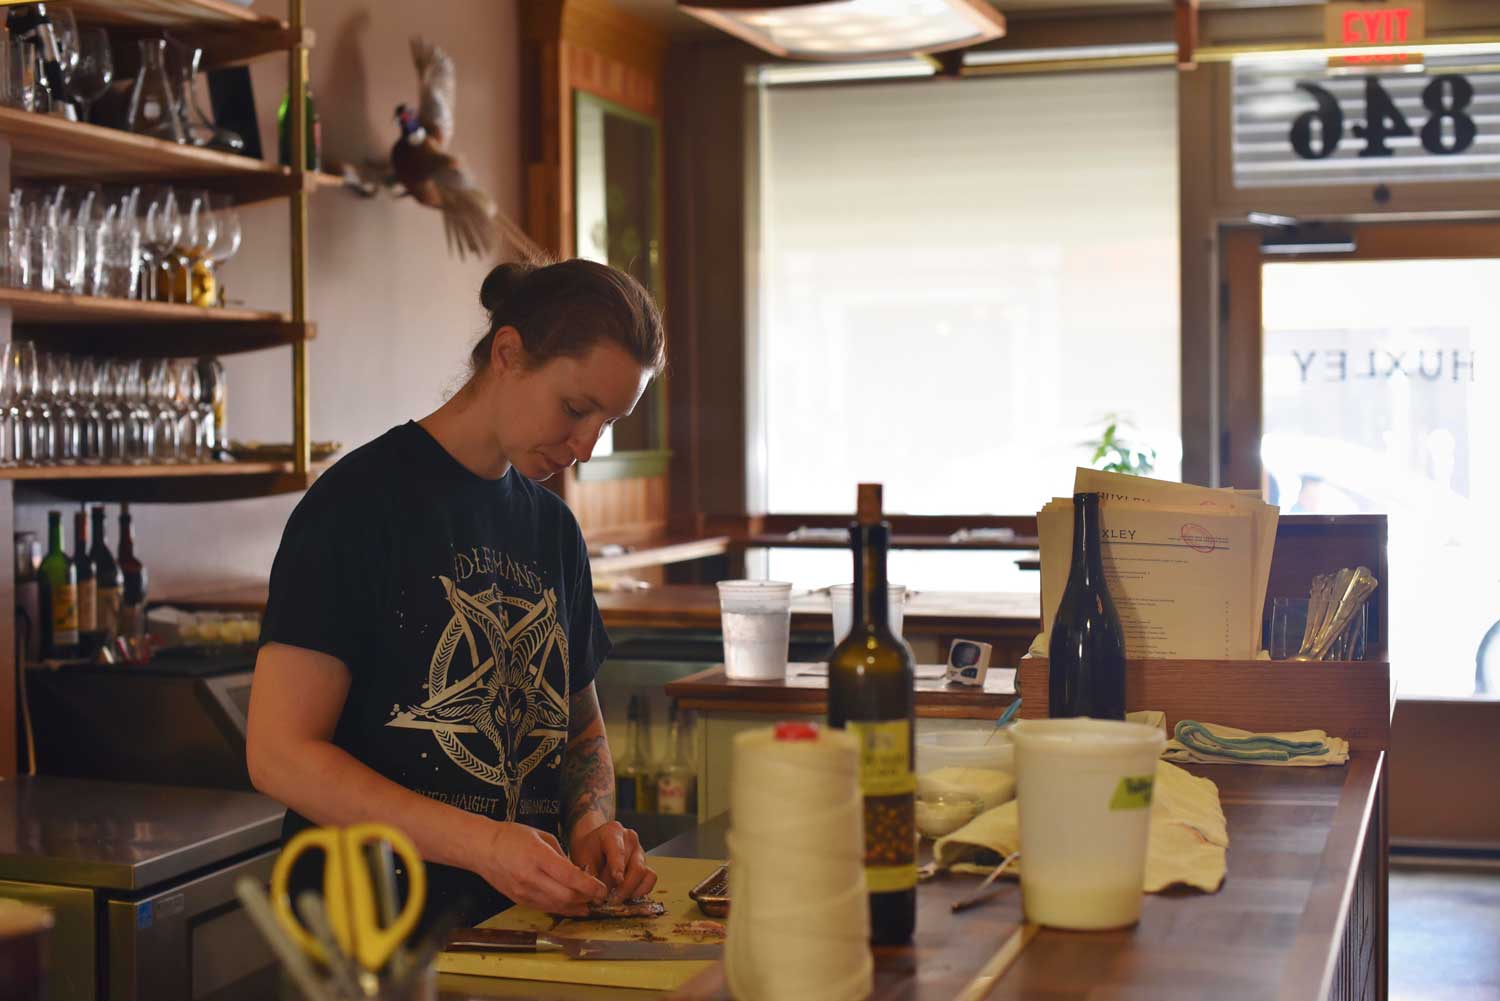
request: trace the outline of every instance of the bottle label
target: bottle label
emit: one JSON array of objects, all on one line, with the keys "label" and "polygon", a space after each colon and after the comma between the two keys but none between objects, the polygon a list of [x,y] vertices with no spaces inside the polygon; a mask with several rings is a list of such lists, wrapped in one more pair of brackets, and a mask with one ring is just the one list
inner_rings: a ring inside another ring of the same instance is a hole
[{"label": "bottle label", "polygon": [[78,608],[77,615],[79,632],[91,633],[97,630],[97,599],[96,582],[93,578],[78,584],[77,597]]},{"label": "bottle label", "polygon": [[864,824],[866,847],[866,875],[868,890],[873,893],[903,891],[916,886],[916,838],[914,800],[916,784],[911,761],[911,722],[905,719],[873,722],[848,721],[846,728],[860,744],[860,778],[864,801]]},{"label": "bottle label", "polygon": [[50,594],[53,631],[53,644],[61,646],[74,645],[78,643],[78,589],[76,583],[53,587]]},{"label": "bottle label", "polygon": [[689,811],[689,805],[691,777],[677,776],[663,776],[658,783],[658,809],[661,814],[686,815]]},{"label": "bottle label", "polygon": [[110,638],[117,634],[121,601],[121,591],[117,586],[97,589],[96,604],[96,629]]}]

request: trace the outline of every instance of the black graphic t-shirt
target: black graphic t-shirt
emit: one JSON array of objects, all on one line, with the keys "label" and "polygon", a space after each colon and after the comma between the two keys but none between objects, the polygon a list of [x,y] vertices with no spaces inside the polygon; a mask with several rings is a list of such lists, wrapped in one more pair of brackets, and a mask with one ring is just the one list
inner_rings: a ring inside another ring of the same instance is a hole
[{"label": "black graphic t-shirt", "polygon": [[[512,469],[500,480],[486,480],[468,471],[419,425],[410,421],[351,453],[320,477],[293,511],[275,559],[261,642],[289,644],[328,654],[347,664],[352,681],[332,742],[383,776],[423,795],[498,820],[524,823],[561,837],[561,758],[568,737],[569,697],[591,684],[610,647],[593,595],[586,548],[575,518],[557,496]],[[480,877],[465,870],[429,863],[429,916],[457,907],[472,924],[509,904]],[[287,838],[310,822],[289,811],[283,833]]]}]

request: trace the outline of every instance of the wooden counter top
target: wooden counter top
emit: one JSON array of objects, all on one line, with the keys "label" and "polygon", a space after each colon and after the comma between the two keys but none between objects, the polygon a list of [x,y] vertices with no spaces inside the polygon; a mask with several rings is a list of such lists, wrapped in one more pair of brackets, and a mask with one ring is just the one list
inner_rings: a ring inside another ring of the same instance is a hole
[{"label": "wooden counter top", "polygon": [[[1040,596],[1036,593],[1008,593],[933,591],[913,591],[904,612],[904,630],[929,633],[953,631],[975,626],[992,629],[1018,630],[1029,638],[1040,629]],[[597,592],[595,596],[607,627],[654,629],[695,629],[716,632],[720,629],[720,614],[716,587],[712,585],[671,585],[634,592]],[[826,590],[794,596],[792,604],[792,629],[799,631],[831,631],[831,603]]]},{"label": "wooden counter top", "polygon": [[[1107,998],[1208,999],[1215,1001],[1309,1001],[1384,998],[1386,991],[1383,755],[1359,752],[1346,767],[1286,768],[1243,766],[1191,766],[1189,770],[1218,784],[1230,838],[1227,879],[1217,894],[1177,891],[1146,896],[1141,921],[1135,928],[1112,932],[1074,933],[1041,929],[986,996],[987,1001],[1082,1001]],[[954,916],[949,904],[976,887],[979,877],[947,876],[920,885],[917,936],[912,946],[877,950],[874,1001],[953,1001],[1000,947],[1021,920],[1019,893],[1013,889],[976,908]],[[658,993],[443,976],[440,981],[443,1001],[483,998],[657,999]],[[725,857],[723,816],[655,850],[667,856]],[[721,969],[712,969],[683,989],[673,1001],[726,1001]]]},{"label": "wooden counter top", "polygon": [[[681,708],[713,713],[825,716],[827,711],[827,673],[812,677],[798,672],[815,667],[811,664],[791,664],[788,679],[772,681],[744,681],[727,679],[722,665],[668,683],[664,690],[668,697],[677,699]],[[992,670],[987,676],[984,690],[948,685],[944,680],[918,678],[916,682],[916,709],[917,717],[994,720],[1014,698],[1011,673]]]}]

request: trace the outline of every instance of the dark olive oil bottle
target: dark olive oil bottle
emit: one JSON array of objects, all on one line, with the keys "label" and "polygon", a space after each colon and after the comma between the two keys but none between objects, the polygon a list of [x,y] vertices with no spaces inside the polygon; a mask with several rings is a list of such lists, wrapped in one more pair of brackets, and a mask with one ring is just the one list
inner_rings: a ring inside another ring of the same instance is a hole
[{"label": "dark olive oil bottle", "polygon": [[1072,563],[1066,587],[1053,620],[1049,640],[1049,717],[1088,717],[1123,720],[1125,713],[1126,650],[1122,626],[1105,580],[1101,552],[1099,493],[1082,493],[1074,495],[1074,523]]}]

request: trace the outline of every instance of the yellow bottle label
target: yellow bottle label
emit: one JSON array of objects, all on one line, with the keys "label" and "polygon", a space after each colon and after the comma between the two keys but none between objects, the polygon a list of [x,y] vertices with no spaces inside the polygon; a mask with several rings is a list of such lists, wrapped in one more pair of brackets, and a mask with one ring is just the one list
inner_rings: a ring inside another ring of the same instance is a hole
[{"label": "yellow bottle label", "polygon": [[847,722],[846,727],[859,743],[861,788],[864,796],[864,825],[866,848],[866,878],[869,892],[892,892],[913,889],[916,884],[916,837],[914,803],[916,783],[911,760],[911,725],[909,719],[877,722]]},{"label": "yellow bottle label", "polygon": [[51,591],[51,608],[53,628],[53,642],[62,645],[69,645],[78,643],[78,591],[76,583],[54,587]]},{"label": "yellow bottle label", "polygon": [[96,581],[91,579],[78,585],[77,598],[77,605],[78,629],[82,632],[95,632],[97,624],[97,600]]}]

